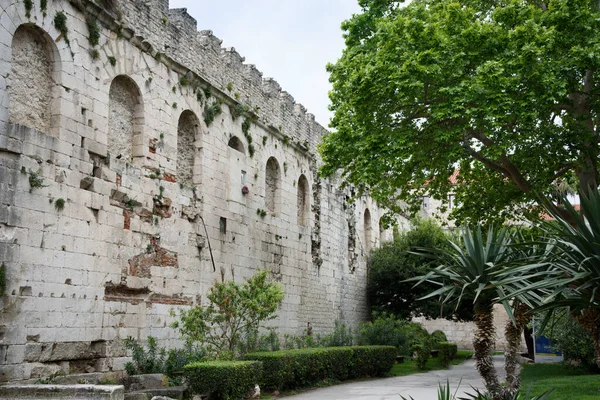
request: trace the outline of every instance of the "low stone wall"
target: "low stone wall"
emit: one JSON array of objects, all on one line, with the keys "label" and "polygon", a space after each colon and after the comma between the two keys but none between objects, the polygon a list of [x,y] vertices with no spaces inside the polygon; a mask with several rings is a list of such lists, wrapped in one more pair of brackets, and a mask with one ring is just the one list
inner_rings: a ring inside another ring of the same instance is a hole
[{"label": "low stone wall", "polygon": [[[436,330],[440,330],[444,332],[450,342],[456,343],[459,349],[473,349],[473,340],[475,332],[475,326],[473,322],[459,322],[443,319],[438,319],[428,320],[422,317],[412,319],[415,322],[421,323],[424,328],[430,333]],[[494,308],[494,323],[496,331],[496,342],[495,349],[498,351],[506,350],[507,344],[504,333],[506,325],[509,319],[502,305],[496,305]],[[522,350],[525,351],[526,347],[524,341],[522,343]]]},{"label": "low stone wall", "polygon": [[90,385],[10,385],[0,387],[0,399],[29,399],[33,400],[54,399],[88,400],[124,400],[124,387],[120,385],[104,385],[102,386]]}]

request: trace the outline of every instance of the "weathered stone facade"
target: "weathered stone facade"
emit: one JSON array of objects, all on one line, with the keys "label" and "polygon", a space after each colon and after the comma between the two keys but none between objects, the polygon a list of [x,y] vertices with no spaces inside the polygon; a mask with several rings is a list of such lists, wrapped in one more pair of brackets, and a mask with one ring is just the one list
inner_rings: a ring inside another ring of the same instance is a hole
[{"label": "weathered stone facade", "polygon": [[369,198],[350,204],[336,181],[320,179],[316,173],[319,162],[315,147],[325,130],[272,79],[264,79],[254,66],[245,64],[235,49],[224,49],[210,31],[197,32],[195,21],[182,9],[169,10],[167,0],[55,0],[41,1],[1,0],[0,7],[0,259],[6,268],[6,292],[0,299],[0,381],[34,378],[56,371],[120,370],[127,359],[119,339],[156,336],[164,346],[178,346],[178,333],[170,327],[170,310],[198,304],[215,280],[249,278],[259,267],[269,269],[287,292],[279,317],[274,323],[282,333],[301,334],[309,321],[316,332],[330,330],[336,318],[354,325],[365,318],[366,250],[391,237],[391,232],[378,229],[381,212]]}]

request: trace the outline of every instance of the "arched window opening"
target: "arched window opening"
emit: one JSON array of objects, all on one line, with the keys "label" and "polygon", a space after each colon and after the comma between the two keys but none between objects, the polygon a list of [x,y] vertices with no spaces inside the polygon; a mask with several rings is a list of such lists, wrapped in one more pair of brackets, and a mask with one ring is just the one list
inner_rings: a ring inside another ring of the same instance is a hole
[{"label": "arched window opening", "polygon": [[301,175],[298,181],[297,188],[297,202],[298,224],[304,226],[308,225],[309,221],[309,189],[308,182],[307,178],[303,175]]},{"label": "arched window opening", "polygon": [[243,144],[238,137],[234,136],[232,136],[229,141],[227,145],[235,150],[245,154],[245,152]]},{"label": "arched window opening", "polygon": [[266,209],[276,215],[278,215],[280,211],[281,183],[281,176],[279,164],[275,158],[273,157],[268,159],[266,166],[265,185],[265,205]]},{"label": "arched window opening", "polygon": [[178,182],[184,185],[193,185],[194,166],[196,155],[196,149],[194,145],[198,131],[200,123],[196,115],[191,110],[184,110],[180,116],[178,124],[177,139],[177,163],[176,170]]},{"label": "arched window opening", "polygon": [[11,48],[12,53],[10,78],[7,89],[9,98],[9,122],[30,127],[46,133],[56,135],[52,128],[58,127],[57,118],[60,113],[58,108],[52,109],[53,99],[59,99],[57,82],[60,69],[60,61],[54,44],[47,34],[41,29],[31,24],[24,24],[17,29],[13,37]]},{"label": "arched window opening", "polygon": [[108,150],[111,155],[118,157],[123,160],[130,161],[134,157],[133,145],[135,136],[140,135],[143,124],[143,110],[140,91],[135,82],[131,78],[121,75],[113,79],[109,93],[109,115]]},{"label": "arched window opening", "polygon": [[371,221],[371,215],[369,209],[366,209],[364,213],[364,232],[365,250],[367,254],[367,256],[371,249],[372,228]]}]

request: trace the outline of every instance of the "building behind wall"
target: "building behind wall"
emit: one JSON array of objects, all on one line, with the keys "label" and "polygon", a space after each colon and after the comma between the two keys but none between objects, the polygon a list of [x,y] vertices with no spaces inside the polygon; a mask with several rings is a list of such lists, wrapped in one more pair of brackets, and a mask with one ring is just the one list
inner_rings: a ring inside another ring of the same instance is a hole
[{"label": "building behind wall", "polygon": [[253,65],[246,65],[236,50],[220,48],[221,41],[209,31],[197,31],[195,20],[182,9],[169,10],[167,0],[51,1],[41,10],[42,2],[2,1],[0,11],[0,236],[0,261],[6,266],[6,294],[0,298],[0,381],[36,378],[58,371],[120,370],[127,359],[120,340],[129,336],[143,341],[149,334],[158,338],[162,346],[179,346],[178,332],[170,328],[171,310],[200,304],[208,288],[221,279],[243,280],[264,267],[284,286],[286,295],[276,325],[282,333],[301,334],[309,322],[317,333],[329,331],[337,319],[353,325],[365,319],[366,251],[391,233],[378,228],[381,212],[369,198],[350,204],[336,181],[317,177],[319,159],[314,148],[326,130],[272,79],[265,79]]}]

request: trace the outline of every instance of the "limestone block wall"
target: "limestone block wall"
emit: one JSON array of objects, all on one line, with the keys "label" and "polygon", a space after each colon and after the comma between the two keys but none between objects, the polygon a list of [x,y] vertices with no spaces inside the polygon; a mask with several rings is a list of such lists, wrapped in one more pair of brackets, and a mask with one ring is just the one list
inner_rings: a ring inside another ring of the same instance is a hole
[{"label": "limestone block wall", "polygon": [[[421,323],[426,330],[430,333],[436,330],[441,330],[446,334],[448,341],[456,343],[459,349],[473,349],[473,341],[475,330],[475,326],[473,322],[455,322],[444,319],[440,319],[428,320],[422,317],[412,319],[413,321]],[[495,351],[503,351],[507,349],[507,342],[504,334],[506,325],[510,320],[502,305],[494,305],[494,323],[496,334],[496,338]],[[526,346],[523,339],[521,349],[526,352]]]},{"label": "limestone block wall", "polygon": [[271,79],[263,79],[256,68],[244,64],[236,51],[220,49],[220,41],[207,31],[197,32],[194,20],[183,10],[169,10],[167,0],[73,1],[57,0],[25,2],[14,0],[0,2],[0,262],[6,267],[6,291],[0,298],[0,382],[34,378],[57,372],[121,370],[127,358],[120,339],[156,336],[162,346],[179,346],[178,332],[168,327],[173,319],[169,311],[200,304],[208,288],[221,279],[243,280],[260,268],[267,268],[283,285],[286,293],[279,317],[273,324],[283,333],[300,334],[310,322],[316,332],[328,332],[336,319],[355,325],[368,315],[364,295],[368,268],[365,254],[392,233],[379,227],[380,210],[368,197],[351,204],[335,179],[328,180],[317,177],[319,160],[314,147],[326,130]]}]

